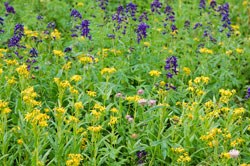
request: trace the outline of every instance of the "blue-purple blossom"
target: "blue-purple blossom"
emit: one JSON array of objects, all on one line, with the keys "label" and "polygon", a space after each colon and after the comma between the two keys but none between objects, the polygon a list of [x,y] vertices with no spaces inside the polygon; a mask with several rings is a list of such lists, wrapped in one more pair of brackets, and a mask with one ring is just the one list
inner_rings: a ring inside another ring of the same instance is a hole
[{"label": "blue-purple blossom", "polygon": [[38,55],[38,51],[34,48],[32,48],[29,53],[31,56],[32,57],[37,57]]},{"label": "blue-purple blossom", "polygon": [[217,4],[215,0],[211,0],[210,5],[211,8],[214,9],[215,9],[215,8]]},{"label": "blue-purple blossom", "polygon": [[98,3],[99,1],[99,6],[102,10],[106,10],[106,8],[108,5],[108,0],[97,0]]},{"label": "blue-purple blossom", "polygon": [[135,3],[134,5],[131,1],[131,3],[127,4],[125,12],[128,14],[130,14],[130,15],[134,21],[136,20],[135,15],[137,11],[137,7]]},{"label": "blue-purple blossom", "polygon": [[142,23],[139,24],[136,33],[137,31],[137,40],[139,44],[142,39],[147,37],[147,32],[146,31],[149,27],[147,24],[142,22]]},{"label": "blue-purple blossom", "polygon": [[247,88],[247,93],[245,97],[247,99],[249,99],[250,97],[250,87]]},{"label": "blue-purple blossom", "polygon": [[124,16],[124,10],[123,6],[120,6],[117,8],[117,12],[112,16],[112,20],[115,21],[117,21],[118,25],[118,28],[116,29],[120,29],[120,26],[119,25],[123,22],[125,17]]},{"label": "blue-purple blossom", "polygon": [[198,27],[202,27],[202,24],[200,23],[196,23],[193,28],[193,29],[197,29]]},{"label": "blue-purple blossom", "polygon": [[42,20],[43,18],[43,16],[39,15],[35,18],[37,18],[37,20]]},{"label": "blue-purple blossom", "polygon": [[230,17],[229,19],[229,4],[227,3],[224,4],[219,6],[217,11],[219,12],[222,17],[221,22],[222,20],[223,25],[222,26],[223,29],[219,30],[222,32],[224,28],[225,29],[228,29],[229,31],[227,34],[228,37],[230,37],[231,33],[230,33],[232,30]]},{"label": "blue-purple blossom", "polygon": [[151,4],[151,11],[154,13],[155,12],[159,14],[160,14],[160,10],[162,6],[162,3],[158,0],[154,0]]},{"label": "blue-purple blossom", "polygon": [[202,9],[202,8],[205,9],[206,5],[206,4],[205,0],[200,0],[199,8]]},{"label": "blue-purple blossom", "polygon": [[16,13],[13,6],[10,6],[8,2],[6,2],[4,3],[5,7],[7,13],[11,13],[15,14]]},{"label": "blue-purple blossom", "polygon": [[143,22],[144,20],[147,21],[148,21],[148,19],[147,12],[143,12],[139,18],[139,22]]},{"label": "blue-purple blossom", "polygon": [[78,19],[82,19],[82,14],[81,16],[80,12],[75,9],[72,9],[71,12],[70,16],[76,18],[74,19],[80,18]]},{"label": "blue-purple blossom", "polygon": [[186,20],[184,24],[184,27],[188,29],[189,27],[190,29],[190,21]]},{"label": "blue-purple blossom", "polygon": [[91,41],[92,36],[89,34],[90,30],[89,27],[90,23],[89,20],[83,20],[81,24],[81,36],[83,36],[89,38]]},{"label": "blue-purple blossom", "polygon": [[72,48],[70,47],[66,47],[64,50],[64,52],[71,52],[72,50]]},{"label": "blue-purple blossom", "polygon": [[170,56],[172,57],[167,58],[165,68],[166,72],[167,70],[168,72],[167,76],[170,76],[169,72],[170,73],[174,72],[172,73],[176,75],[178,74],[177,66],[178,68],[177,59],[175,56]]},{"label": "blue-purple blossom", "polygon": [[4,20],[1,16],[0,18],[0,24],[3,25],[4,21]]},{"label": "blue-purple blossom", "polygon": [[170,20],[171,22],[175,22],[175,14],[173,10],[170,6],[167,5],[164,11],[164,12],[167,16],[165,20],[167,21]]},{"label": "blue-purple blossom", "polygon": [[148,153],[144,150],[139,151],[137,152],[137,156],[138,164],[142,164],[145,163],[146,158],[147,154]]},{"label": "blue-purple blossom", "polygon": [[55,29],[56,25],[56,23],[54,22],[49,22],[47,26],[47,28]]},{"label": "blue-purple blossom", "polygon": [[14,30],[14,35],[10,40],[9,38],[8,47],[13,47],[15,46],[20,47],[20,44],[19,43],[22,37],[23,35],[24,37],[24,26],[21,24],[16,24]]}]

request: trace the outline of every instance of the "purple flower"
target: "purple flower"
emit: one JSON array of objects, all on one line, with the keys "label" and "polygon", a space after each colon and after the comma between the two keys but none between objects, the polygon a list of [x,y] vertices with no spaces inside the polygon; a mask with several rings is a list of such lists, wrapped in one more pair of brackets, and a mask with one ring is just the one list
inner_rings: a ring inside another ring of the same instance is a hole
[{"label": "purple flower", "polygon": [[142,23],[139,24],[136,33],[137,31],[137,40],[139,44],[142,39],[147,37],[147,32],[146,31],[149,27],[147,24],[142,22]]},{"label": "purple flower", "polygon": [[113,34],[108,34],[107,37],[113,39],[115,39],[115,35]]},{"label": "purple flower", "polygon": [[164,12],[167,16],[165,20],[167,21],[170,20],[171,22],[175,22],[175,14],[173,10],[170,6],[167,5],[164,11]]},{"label": "purple flower", "polygon": [[188,29],[189,27],[190,29],[190,21],[186,20],[184,24],[184,27]]},{"label": "purple flower", "polygon": [[55,29],[56,25],[55,22],[49,22],[47,26],[47,28]]},{"label": "purple flower", "polygon": [[13,46],[21,47],[19,43],[21,40],[22,36],[24,36],[24,26],[21,24],[16,24],[14,30],[14,35],[13,37],[9,39],[8,46],[9,47],[15,47]]},{"label": "purple flower", "polygon": [[39,15],[35,18],[37,18],[37,20],[42,20],[43,18],[43,16]]},{"label": "purple flower", "polygon": [[[166,74],[167,78],[168,79],[174,78],[173,77],[173,75],[177,75],[178,73],[177,66],[178,68],[177,59],[175,56],[170,56],[172,57],[167,58],[166,62],[165,69],[168,73]],[[168,90],[170,89],[174,89],[175,91],[176,87],[171,84],[167,83],[166,85],[166,89]]]},{"label": "purple flower", "polygon": [[66,47],[64,50],[64,52],[71,52],[72,50],[72,48],[70,47]]},{"label": "purple flower", "polygon": [[224,28],[225,29],[228,29],[229,31],[227,34],[228,38],[229,37],[231,36],[230,32],[232,31],[231,22],[231,21],[229,17],[229,4],[227,3],[224,4],[219,6],[217,11],[219,12],[222,18],[221,21],[223,25],[222,26],[223,29],[219,30],[222,32]]},{"label": "purple flower", "polygon": [[149,106],[152,106],[156,105],[156,100],[149,100],[148,103]]},{"label": "purple flower", "polygon": [[121,27],[122,22],[126,20],[126,18],[124,14],[124,10],[123,6],[119,6],[117,9],[117,12],[113,15],[112,16],[112,20],[117,22],[116,29],[117,30],[119,30],[122,26]]},{"label": "purple flower", "polygon": [[15,14],[16,13],[13,7],[8,4],[10,3],[6,2],[4,3],[7,13],[11,13]]},{"label": "purple flower", "polygon": [[74,19],[80,18],[78,19],[82,19],[82,15],[75,9],[72,9],[71,12],[70,16],[76,18]]},{"label": "purple flower", "polygon": [[31,57],[37,57],[38,55],[38,51],[34,48],[32,48],[29,53],[30,53]]},{"label": "purple flower", "polygon": [[144,163],[146,159],[147,153],[145,150],[140,150],[142,151],[138,151],[137,154],[138,164],[140,164]]},{"label": "purple flower", "polygon": [[125,13],[126,11],[126,13],[131,15],[132,19],[135,21],[136,20],[135,15],[137,11],[137,7],[135,3],[134,5],[131,1],[131,3],[127,4],[126,9]]},{"label": "purple flower", "polygon": [[81,36],[88,37],[91,41],[92,36],[88,33],[90,32],[89,26],[90,22],[87,20],[83,20],[81,24],[81,32],[82,30]]},{"label": "purple flower", "polygon": [[198,27],[202,27],[202,24],[200,23],[196,23],[194,27],[193,28],[193,29],[197,29]]},{"label": "purple flower", "polygon": [[4,21],[4,20],[1,16],[0,18],[0,24],[3,25]]},{"label": "purple flower", "polygon": [[161,1],[160,3],[159,0],[154,0],[151,4],[151,11],[154,13],[155,12],[159,14],[160,14],[160,11],[159,10],[161,9],[162,5]]},{"label": "purple flower", "polygon": [[250,97],[250,87],[248,87],[246,96],[244,97],[247,99],[249,99]]},{"label": "purple flower", "polygon": [[99,1],[99,6],[102,10],[106,10],[106,8],[108,5],[108,0],[96,0]]},{"label": "purple flower", "polygon": [[206,4],[205,0],[200,0],[199,8],[202,9],[202,8],[205,9],[206,5]]},{"label": "purple flower", "polygon": [[215,8],[217,4],[215,0],[211,0],[210,5],[211,8],[215,9]]},{"label": "purple flower", "polygon": [[147,104],[148,100],[146,99],[140,99],[138,102],[138,104],[142,105],[140,106],[145,106]]},{"label": "purple flower", "polygon": [[139,22],[143,22],[143,20],[148,21],[148,19],[147,12],[143,12],[139,18]]}]

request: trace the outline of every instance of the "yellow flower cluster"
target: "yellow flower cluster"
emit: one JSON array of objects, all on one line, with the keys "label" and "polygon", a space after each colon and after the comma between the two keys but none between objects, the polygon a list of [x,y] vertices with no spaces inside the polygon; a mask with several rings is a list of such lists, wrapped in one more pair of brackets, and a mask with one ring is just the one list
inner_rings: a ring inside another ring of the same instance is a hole
[{"label": "yellow flower cluster", "polygon": [[221,96],[220,98],[220,102],[224,103],[228,103],[230,99],[236,92],[235,90],[231,90],[230,92],[230,90],[220,89],[219,92]]},{"label": "yellow flower cluster", "polygon": [[8,102],[7,102],[0,100],[0,108],[1,114],[7,114],[11,112],[11,110],[8,106]]},{"label": "yellow flower cluster", "polygon": [[68,156],[68,160],[66,162],[66,166],[79,166],[81,162],[83,159],[82,155],[80,154],[69,154]]},{"label": "yellow flower cluster", "polygon": [[55,107],[53,110],[57,113],[55,114],[62,115],[66,112],[66,109],[62,107]]},{"label": "yellow flower cluster", "polygon": [[229,159],[230,159],[230,154],[228,152],[225,152],[221,153],[220,157],[222,158]]},{"label": "yellow flower cluster", "polygon": [[151,70],[149,73],[150,76],[155,77],[159,77],[161,73],[160,71],[155,70]]},{"label": "yellow flower cluster", "polygon": [[118,113],[120,111],[116,108],[112,108],[110,111],[114,113]]},{"label": "yellow flower cluster", "polygon": [[130,102],[138,102],[140,100],[140,96],[136,95],[132,96],[130,96],[126,97],[126,100]]},{"label": "yellow flower cluster", "polygon": [[95,59],[89,56],[83,55],[82,55],[78,57],[78,60],[81,61],[79,62],[83,64],[94,63],[95,61]]},{"label": "yellow flower cluster", "polygon": [[91,110],[92,115],[97,119],[99,119],[100,115],[101,117],[101,112],[99,112],[95,110]]},{"label": "yellow flower cluster", "polygon": [[59,50],[53,50],[53,54],[59,57],[63,57],[65,55],[63,51]]},{"label": "yellow flower cluster", "polygon": [[38,37],[38,34],[40,34],[36,31],[29,30],[27,27],[24,27],[24,34],[28,37]]},{"label": "yellow flower cluster", "polygon": [[75,75],[73,76],[72,76],[70,80],[73,81],[78,82],[83,78],[79,75]]},{"label": "yellow flower cluster", "polygon": [[97,126],[89,126],[88,129],[89,131],[96,132],[100,132],[102,128],[103,127],[99,125]]},{"label": "yellow flower cluster", "polygon": [[203,135],[199,138],[203,141],[206,141],[209,146],[211,147],[218,146],[218,142],[216,138],[216,136],[222,133],[222,130],[218,128],[212,128],[214,129],[210,130],[210,132],[205,135]]},{"label": "yellow flower cluster", "polygon": [[93,108],[99,110],[101,112],[105,111],[106,108],[103,106],[97,103],[96,103]]},{"label": "yellow flower cluster", "polygon": [[236,47],[236,52],[240,54],[241,54],[245,51],[243,49],[237,48]]},{"label": "yellow flower cluster", "polygon": [[103,68],[101,71],[101,75],[107,74],[111,74],[117,71],[116,70],[113,66],[112,68]]},{"label": "yellow flower cluster", "polygon": [[7,65],[9,66],[14,65],[12,66],[18,65],[18,61],[15,59],[11,60],[4,60]]},{"label": "yellow flower cluster", "polygon": [[96,96],[96,92],[92,91],[87,91],[87,95],[91,97],[95,97]]},{"label": "yellow flower cluster", "polygon": [[201,76],[202,77],[197,77],[194,79],[194,83],[197,84],[201,83],[208,84],[209,80],[209,77]]},{"label": "yellow flower cluster", "polygon": [[77,117],[73,116],[69,116],[67,120],[65,117],[64,121],[68,124],[73,123],[78,123],[79,121],[79,119]]},{"label": "yellow flower cluster", "polygon": [[245,111],[246,110],[242,107],[238,108],[235,108],[233,112],[233,114],[234,116],[238,116],[244,113]]},{"label": "yellow flower cluster", "polygon": [[70,83],[68,82],[70,81],[64,80],[62,81],[61,82],[59,78],[54,78],[54,81],[57,85],[58,86],[64,89],[68,88],[66,87],[71,87]]},{"label": "yellow flower cluster", "polygon": [[185,151],[185,149],[181,147],[177,147],[179,148],[171,148],[171,150],[172,152],[180,154],[180,153],[184,153]]},{"label": "yellow flower cluster", "polygon": [[61,38],[61,34],[56,28],[52,33],[51,31],[51,35],[50,33],[51,38],[56,39],[60,39]]},{"label": "yellow flower cluster", "polygon": [[74,103],[74,106],[76,110],[78,110],[83,109],[83,105],[82,102],[78,102]]},{"label": "yellow flower cluster", "polygon": [[7,49],[4,49],[0,48],[0,58],[4,57],[4,54],[2,54],[7,52]]},{"label": "yellow flower cluster", "polygon": [[183,70],[186,75],[190,75],[191,73],[191,72],[190,68],[186,67],[184,67]]},{"label": "yellow flower cluster", "polygon": [[112,49],[109,51],[115,55],[119,55],[123,53],[120,51],[120,50]]},{"label": "yellow flower cluster", "polygon": [[111,116],[110,119],[109,123],[107,124],[111,125],[115,125],[117,122],[118,118],[113,116]]},{"label": "yellow flower cluster", "polygon": [[226,50],[226,55],[230,55],[234,52],[232,50],[228,50],[227,52]]},{"label": "yellow flower cluster", "polygon": [[63,65],[62,69],[65,70],[69,70],[71,67],[72,62],[67,62],[67,63]]},{"label": "yellow flower cluster", "polygon": [[21,92],[22,97],[24,102],[27,104],[32,106],[32,107],[41,105],[41,102],[36,101],[35,98],[38,97],[38,94],[35,92],[33,87],[30,87]]},{"label": "yellow flower cluster", "polygon": [[49,116],[45,114],[40,112],[40,110],[36,109],[35,108],[32,112],[28,113],[25,115],[25,119],[26,121],[31,123],[33,125],[37,125],[41,127],[45,127],[48,126],[47,120],[50,118]]},{"label": "yellow flower cluster", "polygon": [[245,140],[241,138],[238,138],[236,139],[230,143],[231,148],[232,147],[235,147],[241,145]]},{"label": "yellow flower cluster", "polygon": [[24,76],[26,79],[29,75],[29,72],[27,68],[27,66],[28,65],[24,64],[22,65],[17,68],[16,69],[16,70],[20,76]]},{"label": "yellow flower cluster", "polygon": [[200,53],[213,54],[213,50],[211,50],[206,48],[202,48],[198,51],[200,51]]},{"label": "yellow flower cluster", "polygon": [[185,152],[185,149],[181,147],[177,147],[179,148],[171,148],[171,151],[177,154],[179,154],[177,161],[179,163],[183,163],[190,162],[191,161],[191,157],[189,156],[187,152]]}]

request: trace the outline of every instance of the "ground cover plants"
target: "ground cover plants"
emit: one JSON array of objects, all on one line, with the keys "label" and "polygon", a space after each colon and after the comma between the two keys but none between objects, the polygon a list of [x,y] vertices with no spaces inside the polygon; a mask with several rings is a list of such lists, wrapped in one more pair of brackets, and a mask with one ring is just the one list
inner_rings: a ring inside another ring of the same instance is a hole
[{"label": "ground cover plants", "polygon": [[52,166],[108,165],[112,166],[125,165],[147,165],[151,166],[166,165],[191,165],[208,166],[215,165],[250,166],[250,105],[250,85],[249,24],[250,18],[249,1],[245,0],[127,0],[17,0],[7,0],[0,3],[0,107],[1,114],[0,125],[0,165],[7,166],[17,165]]}]

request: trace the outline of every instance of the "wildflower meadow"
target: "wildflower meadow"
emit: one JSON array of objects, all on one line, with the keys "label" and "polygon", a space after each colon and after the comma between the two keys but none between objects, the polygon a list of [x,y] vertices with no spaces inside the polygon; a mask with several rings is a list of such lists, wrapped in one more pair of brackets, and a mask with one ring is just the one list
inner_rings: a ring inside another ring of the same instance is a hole
[{"label": "wildflower meadow", "polygon": [[246,0],[0,0],[0,166],[152,166],[250,166],[250,28],[250,2]]}]

